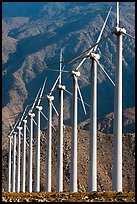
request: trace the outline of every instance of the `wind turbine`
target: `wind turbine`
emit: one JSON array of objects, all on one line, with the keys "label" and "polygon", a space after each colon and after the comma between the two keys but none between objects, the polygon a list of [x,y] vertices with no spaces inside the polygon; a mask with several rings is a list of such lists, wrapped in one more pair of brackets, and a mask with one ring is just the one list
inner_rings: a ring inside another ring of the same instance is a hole
[{"label": "wind turbine", "polygon": [[116,64],[115,83],[116,87],[115,85],[114,106],[114,126],[113,133],[114,137],[113,156],[112,179],[112,190],[114,191],[121,192],[122,190],[122,34],[126,35],[134,39],[135,38],[128,34],[127,34],[125,29],[124,28],[120,28],[119,23],[119,2],[117,2],[117,18],[115,32],[116,37],[117,41],[116,46]]},{"label": "wind turbine", "polygon": [[17,127],[18,131],[18,149],[17,154],[18,152],[17,157],[17,180],[16,191],[19,192],[20,192],[20,150],[21,136],[21,130],[24,129],[20,126],[26,111],[28,107],[27,105],[23,113],[21,118]]},{"label": "wind turbine", "polygon": [[54,97],[52,96],[47,95],[48,103],[48,127],[47,131],[48,129],[47,133],[48,131],[47,142],[47,151],[46,166],[46,190],[47,192],[51,192],[51,147],[52,131],[52,102],[54,99]]},{"label": "wind turbine", "polygon": [[40,115],[43,108],[41,107],[43,106],[39,106],[41,99],[45,86],[47,80],[47,76],[44,81],[43,87],[42,87],[40,95],[37,106],[36,105],[36,109],[38,112],[38,121],[37,130],[36,145],[36,171],[35,180],[35,184],[34,188],[35,192],[39,192],[40,190]]},{"label": "wind turbine", "polygon": [[8,177],[7,188],[7,192],[11,192],[11,151],[12,139],[13,138],[9,137],[9,147],[8,160]]},{"label": "wind turbine", "polygon": [[23,137],[23,141],[22,156],[22,179],[21,186],[21,190],[24,194],[25,190],[25,181],[26,175],[25,177],[26,167],[26,139],[27,125],[27,121],[25,118],[23,121],[24,126],[23,124],[23,128],[24,132]]},{"label": "wind turbine", "polygon": [[[28,192],[30,192],[31,194],[32,190],[32,161],[33,145],[33,123],[35,120],[34,121],[35,114],[32,112],[34,108],[38,98],[40,92],[40,88],[39,90],[32,106],[29,112],[28,111],[28,116],[30,116],[30,126],[31,124],[30,130],[29,145],[29,155],[28,170]],[[36,121],[35,124],[37,124]]]},{"label": "wind turbine", "polygon": [[80,72],[78,71],[72,71],[73,83],[73,102],[72,119],[72,126],[71,143],[71,161],[70,178],[70,191],[75,192],[77,192],[77,97],[77,90],[78,90],[82,104],[84,112],[86,115],[86,111],[84,103],[77,80],[80,75]]},{"label": "wind turbine", "polygon": [[[52,131],[52,108],[53,106],[54,110],[56,110],[54,106],[52,101],[54,100],[54,96],[51,95],[51,91],[49,95],[47,95],[48,103],[48,112],[49,110],[48,115],[48,129],[47,133],[48,131],[47,142],[47,150],[46,165],[46,190],[47,192],[51,192],[51,147]],[[57,114],[57,111],[56,112]]]},{"label": "wind turbine", "polygon": [[15,192],[15,185],[16,171],[16,138],[17,132],[14,131],[13,134],[13,160],[12,173],[12,192]]},{"label": "wind turbine", "polygon": [[[60,79],[60,83],[61,81],[60,76],[61,78],[61,72],[63,71],[60,71],[60,75],[57,78],[49,94],[48,96],[47,94],[48,104],[48,130],[47,145],[47,149],[46,166],[46,190],[47,192],[51,192],[51,147],[52,131],[52,107],[53,107],[58,117],[59,115],[52,101],[54,100],[54,96],[51,95],[54,90],[59,79]],[[58,183],[57,186],[61,185],[60,186],[59,188],[57,187],[58,191],[60,187],[60,191],[61,189],[62,182],[61,180],[62,176],[61,176],[62,174],[62,170],[60,170],[60,173],[59,173],[61,177],[60,176],[60,179],[56,182]],[[62,122],[62,118],[60,122],[61,124]],[[61,70],[61,66],[60,64],[60,68]],[[62,143],[58,144],[59,145],[62,145],[60,144]],[[63,110],[60,111],[63,112]],[[63,148],[61,146],[59,147]],[[60,137],[62,138],[62,136]],[[62,139],[60,140],[62,141]],[[61,59],[61,56],[60,57]],[[61,86],[60,87],[61,89]],[[61,155],[60,156],[61,158]],[[61,166],[61,163],[60,164]]]},{"label": "wind turbine", "polygon": [[[14,131],[16,127],[17,123],[18,123],[20,118],[19,117],[15,124],[10,133],[9,137],[11,137],[12,138],[13,136],[13,157],[12,172],[12,186],[11,191],[14,192],[15,192],[15,184],[16,170],[16,138],[17,132]],[[8,185],[11,185],[9,184],[10,180],[10,172],[7,173],[9,173],[8,178]],[[8,168],[11,168],[11,163],[9,163],[8,166]],[[10,161],[10,158],[9,159]]]},{"label": "wind turbine", "polygon": [[62,84],[61,72],[62,70],[62,50],[61,48],[60,57],[60,68],[59,83],[58,87],[59,93],[59,119],[58,128],[59,134],[58,132],[57,147],[57,169],[56,186],[56,191],[59,192],[63,191],[63,91],[65,90],[65,86],[63,85]]},{"label": "wind turbine", "polygon": [[[26,172],[26,138],[27,130],[30,132],[27,125],[27,120],[28,114],[23,120],[23,134],[22,149],[22,175],[21,179],[22,177],[21,184],[21,192],[25,192],[25,186]],[[30,105],[32,104],[28,105],[28,108]]]},{"label": "wind turbine", "polygon": [[9,147],[8,160],[8,173],[7,186],[7,192],[11,192],[11,162],[12,164],[11,159],[11,153],[12,139],[14,137],[9,135],[8,137],[9,139]]}]

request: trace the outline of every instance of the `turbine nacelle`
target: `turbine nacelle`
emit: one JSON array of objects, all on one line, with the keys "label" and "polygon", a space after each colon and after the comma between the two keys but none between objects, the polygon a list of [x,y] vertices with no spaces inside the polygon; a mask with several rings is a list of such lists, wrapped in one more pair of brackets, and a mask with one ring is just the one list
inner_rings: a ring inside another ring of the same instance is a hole
[{"label": "turbine nacelle", "polygon": [[44,108],[41,106],[36,106],[36,108],[39,112],[40,111]]},{"label": "turbine nacelle", "polygon": [[27,114],[31,117],[34,117],[36,115],[34,113],[30,112]]},{"label": "turbine nacelle", "polygon": [[78,71],[72,71],[72,75],[76,77],[80,77],[80,72]]},{"label": "turbine nacelle", "polygon": [[27,122],[27,120],[24,119],[23,122],[25,125]]},{"label": "turbine nacelle", "polygon": [[115,33],[116,35],[119,34],[125,34],[126,32],[125,28],[116,27],[115,29]]},{"label": "turbine nacelle", "polygon": [[23,128],[18,126],[17,128],[20,132]]},{"label": "turbine nacelle", "polygon": [[59,84],[58,89],[65,90],[67,88],[63,85]]},{"label": "turbine nacelle", "polygon": [[53,101],[54,100],[54,96],[51,96],[47,95],[47,99],[50,101]]},{"label": "turbine nacelle", "polygon": [[100,59],[100,55],[99,54],[91,53],[90,55],[90,59],[100,60],[98,59]]}]

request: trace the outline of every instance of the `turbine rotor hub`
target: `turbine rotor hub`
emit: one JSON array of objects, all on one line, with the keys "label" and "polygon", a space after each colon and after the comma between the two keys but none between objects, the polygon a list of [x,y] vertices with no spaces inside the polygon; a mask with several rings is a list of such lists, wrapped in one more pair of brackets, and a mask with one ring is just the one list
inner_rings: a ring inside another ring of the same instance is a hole
[{"label": "turbine rotor hub", "polygon": [[27,122],[28,121],[24,119],[23,121],[25,125]]},{"label": "turbine rotor hub", "polygon": [[63,85],[60,85],[59,83],[58,89],[65,90],[67,88]]},{"label": "turbine rotor hub", "polygon": [[53,101],[54,100],[54,96],[51,96],[47,95],[47,99],[50,101]]},{"label": "turbine rotor hub", "polygon": [[72,75],[77,76],[75,77],[80,77],[80,72],[78,71],[72,71]]},{"label": "turbine rotor hub", "polygon": [[36,106],[36,109],[40,111],[44,108],[41,106]]},{"label": "turbine rotor hub", "polygon": [[23,128],[18,126],[17,128],[20,132]]},{"label": "turbine rotor hub", "polygon": [[124,28],[116,27],[115,30],[115,34],[118,35],[126,33],[126,30]]},{"label": "turbine rotor hub", "polygon": [[91,53],[90,59],[100,60],[98,59],[100,59],[100,55],[99,54]]},{"label": "turbine rotor hub", "polygon": [[32,117],[36,116],[35,115],[34,113],[29,112],[29,116]]}]

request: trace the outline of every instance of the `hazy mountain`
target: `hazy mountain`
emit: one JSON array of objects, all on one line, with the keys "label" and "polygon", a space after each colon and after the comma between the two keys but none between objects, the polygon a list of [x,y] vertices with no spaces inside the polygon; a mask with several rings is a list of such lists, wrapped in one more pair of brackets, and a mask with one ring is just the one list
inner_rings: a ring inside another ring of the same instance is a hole
[{"label": "hazy mountain", "polygon": [[[63,49],[64,60],[75,57],[95,43],[97,39],[105,19],[110,8],[112,5],[112,10],[102,36],[102,38],[110,34],[114,30],[116,21],[116,3],[100,2],[26,2],[2,2],[2,60],[3,64],[2,71],[2,119],[3,143],[5,142],[9,129],[9,122],[8,118],[12,115],[11,122],[14,122],[16,117],[22,112],[26,105],[32,103],[38,91],[44,80],[45,76],[48,76],[46,88],[44,92],[44,96],[49,92],[58,74],[57,72],[46,71],[47,65],[51,64],[59,60],[60,49]],[[123,109],[135,106],[135,70],[134,66],[135,60],[135,41],[123,35]],[[98,118],[113,112],[114,107],[114,87],[98,66]],[[115,67],[116,37],[112,36],[110,39],[99,45],[97,51],[101,55],[100,62],[114,81]],[[120,25],[125,28],[130,35],[135,36],[135,2],[120,2]],[[89,58],[80,69],[81,75],[79,82],[83,96],[85,101],[90,104],[90,71],[91,63]],[[64,94],[65,100],[64,123],[71,125],[71,98],[68,94]],[[72,77],[64,72],[63,77],[63,83],[72,93]],[[88,115],[84,115],[81,104],[79,103],[79,110],[78,123],[89,118],[90,109],[87,107]],[[80,60],[70,64],[66,64],[66,70],[71,70],[77,66]],[[58,109],[58,94],[57,89],[54,93],[55,99],[54,103]],[[41,101],[44,108],[44,112],[47,113],[47,102],[45,99]],[[59,69],[59,64],[48,67],[52,68]],[[45,127],[47,121],[43,121],[42,127]],[[19,113],[16,115],[12,114]]]}]

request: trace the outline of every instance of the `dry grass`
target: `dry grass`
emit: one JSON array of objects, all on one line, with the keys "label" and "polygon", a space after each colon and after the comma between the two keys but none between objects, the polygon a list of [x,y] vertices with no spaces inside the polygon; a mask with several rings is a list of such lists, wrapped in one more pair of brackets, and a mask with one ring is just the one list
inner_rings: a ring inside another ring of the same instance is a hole
[{"label": "dry grass", "polygon": [[119,192],[106,191],[102,191],[104,192],[79,192],[75,193],[69,192],[60,192],[62,193],[54,192],[46,192],[34,193],[36,192],[30,193],[11,193],[3,192],[2,197],[2,201],[4,202],[8,201],[9,202],[35,202],[33,201],[38,202],[135,202],[135,193],[133,192],[123,192],[117,193]]}]

